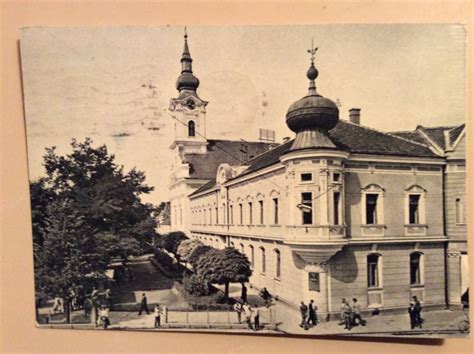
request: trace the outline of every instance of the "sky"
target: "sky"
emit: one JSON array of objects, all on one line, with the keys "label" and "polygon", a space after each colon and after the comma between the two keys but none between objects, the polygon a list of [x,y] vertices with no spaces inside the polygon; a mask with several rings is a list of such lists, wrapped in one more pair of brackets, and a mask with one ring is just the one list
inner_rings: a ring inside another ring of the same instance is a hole
[{"label": "sky", "polygon": [[[466,31],[461,25],[441,24],[411,25],[353,25],[188,27],[188,38],[194,73],[200,80],[199,96],[207,102],[207,137],[217,139],[234,139],[257,140],[259,128],[275,130],[277,141],[294,136],[285,123],[285,115],[290,104],[306,95],[308,86],[306,74],[310,61],[308,51],[313,40],[317,50],[315,62],[319,75],[316,81],[318,93],[340,103],[340,119],[348,119],[348,110],[354,107],[361,108],[361,124],[382,131],[414,130],[417,125],[432,126],[461,124],[466,120]],[[46,147],[55,146],[60,154],[69,153],[71,138],[82,140],[88,136],[98,145],[106,144],[109,150],[126,169],[135,167],[145,172],[148,184],[155,187],[155,191],[143,200],[155,203],[169,199],[169,179],[172,157],[169,147],[174,139],[174,122],[167,111],[170,99],[177,96],[175,82],[180,73],[180,59],[183,47],[183,27],[169,26],[165,27],[125,27],[69,28],[35,27],[23,29],[20,40],[30,179],[36,179],[44,174],[42,159]]]}]

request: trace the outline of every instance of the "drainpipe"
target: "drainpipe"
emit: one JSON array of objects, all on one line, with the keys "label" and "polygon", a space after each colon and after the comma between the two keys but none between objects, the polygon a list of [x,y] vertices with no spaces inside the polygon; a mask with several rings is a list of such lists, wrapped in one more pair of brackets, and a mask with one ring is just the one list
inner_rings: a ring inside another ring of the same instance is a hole
[{"label": "drainpipe", "polygon": [[[442,166],[442,198],[443,220],[443,233],[447,238],[447,228],[446,224],[447,220],[446,213],[447,212],[446,207],[446,197],[445,193],[446,189],[446,171],[447,165]],[[444,253],[444,273],[445,277],[444,281],[445,303],[446,307],[449,308],[449,300],[448,277],[448,247],[449,241],[445,241],[443,249]]]}]

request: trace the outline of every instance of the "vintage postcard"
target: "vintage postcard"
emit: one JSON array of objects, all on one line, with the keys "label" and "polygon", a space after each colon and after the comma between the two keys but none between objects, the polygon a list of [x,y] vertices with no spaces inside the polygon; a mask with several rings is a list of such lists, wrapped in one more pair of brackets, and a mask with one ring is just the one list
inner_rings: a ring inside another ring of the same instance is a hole
[{"label": "vintage postcard", "polygon": [[469,335],[469,296],[466,211],[466,34],[463,25],[454,24],[235,26],[59,28],[35,27],[22,29],[20,45],[29,164],[36,304],[36,325],[46,328],[123,329],[258,333],[275,334],[407,337],[463,337]]}]

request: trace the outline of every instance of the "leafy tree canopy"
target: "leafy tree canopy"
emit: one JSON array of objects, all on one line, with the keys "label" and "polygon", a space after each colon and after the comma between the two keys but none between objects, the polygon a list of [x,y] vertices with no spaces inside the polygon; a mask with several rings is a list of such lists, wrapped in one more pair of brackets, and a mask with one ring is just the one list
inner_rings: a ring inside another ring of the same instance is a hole
[{"label": "leafy tree canopy", "polygon": [[83,142],[71,141],[72,153],[63,156],[58,155],[54,147],[46,149],[44,160],[46,176],[30,184],[32,212],[36,278],[38,291],[53,296],[67,285],[71,286],[92,279],[103,277],[108,263],[112,257],[119,256],[125,258],[130,255],[138,255],[145,245],[149,244],[156,235],[155,208],[150,204],[143,203],[140,198],[143,194],[150,193],[153,189],[145,184],[145,174],[135,169],[125,172],[122,166],[115,164],[115,155],[109,154],[105,145],[96,148],[92,146],[92,140],[87,139]]},{"label": "leafy tree canopy", "polygon": [[203,245],[199,240],[198,240],[189,239],[182,241],[178,247],[177,252],[181,260],[188,262],[190,256],[196,247]]},{"label": "leafy tree canopy", "polygon": [[225,297],[228,298],[228,287],[230,282],[243,282],[248,280],[252,273],[249,262],[246,256],[230,246],[223,250],[213,249],[205,253],[198,261],[196,265],[197,274],[201,275],[212,283],[225,285]]}]

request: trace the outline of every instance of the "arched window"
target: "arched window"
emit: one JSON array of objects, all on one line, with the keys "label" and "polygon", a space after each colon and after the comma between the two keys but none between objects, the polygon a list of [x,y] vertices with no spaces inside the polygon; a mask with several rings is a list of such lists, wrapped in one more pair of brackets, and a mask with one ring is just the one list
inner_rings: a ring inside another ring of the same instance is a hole
[{"label": "arched window", "polygon": [[381,265],[380,258],[381,258],[379,254],[371,254],[367,256],[367,284],[368,288],[377,288],[381,287]]},{"label": "arched window", "polygon": [[194,137],[195,135],[195,122],[191,120],[191,121],[188,122],[188,136],[190,137]]},{"label": "arched window", "polygon": [[421,285],[424,283],[423,278],[423,254],[419,252],[415,252],[410,254],[410,284],[413,285]]},{"label": "arched window", "polygon": [[274,252],[275,254],[275,277],[279,279],[280,279],[281,275],[281,255],[279,250],[277,249],[276,248]]},{"label": "arched window", "polygon": [[260,247],[261,253],[261,273],[264,274],[266,273],[266,258],[265,249],[262,247]]},{"label": "arched window", "polygon": [[255,258],[254,252],[254,248],[253,245],[249,245],[250,253],[250,265],[253,270]]},{"label": "arched window", "polygon": [[244,246],[241,242],[239,246],[240,246],[240,252],[243,254],[245,254],[244,250]]}]

